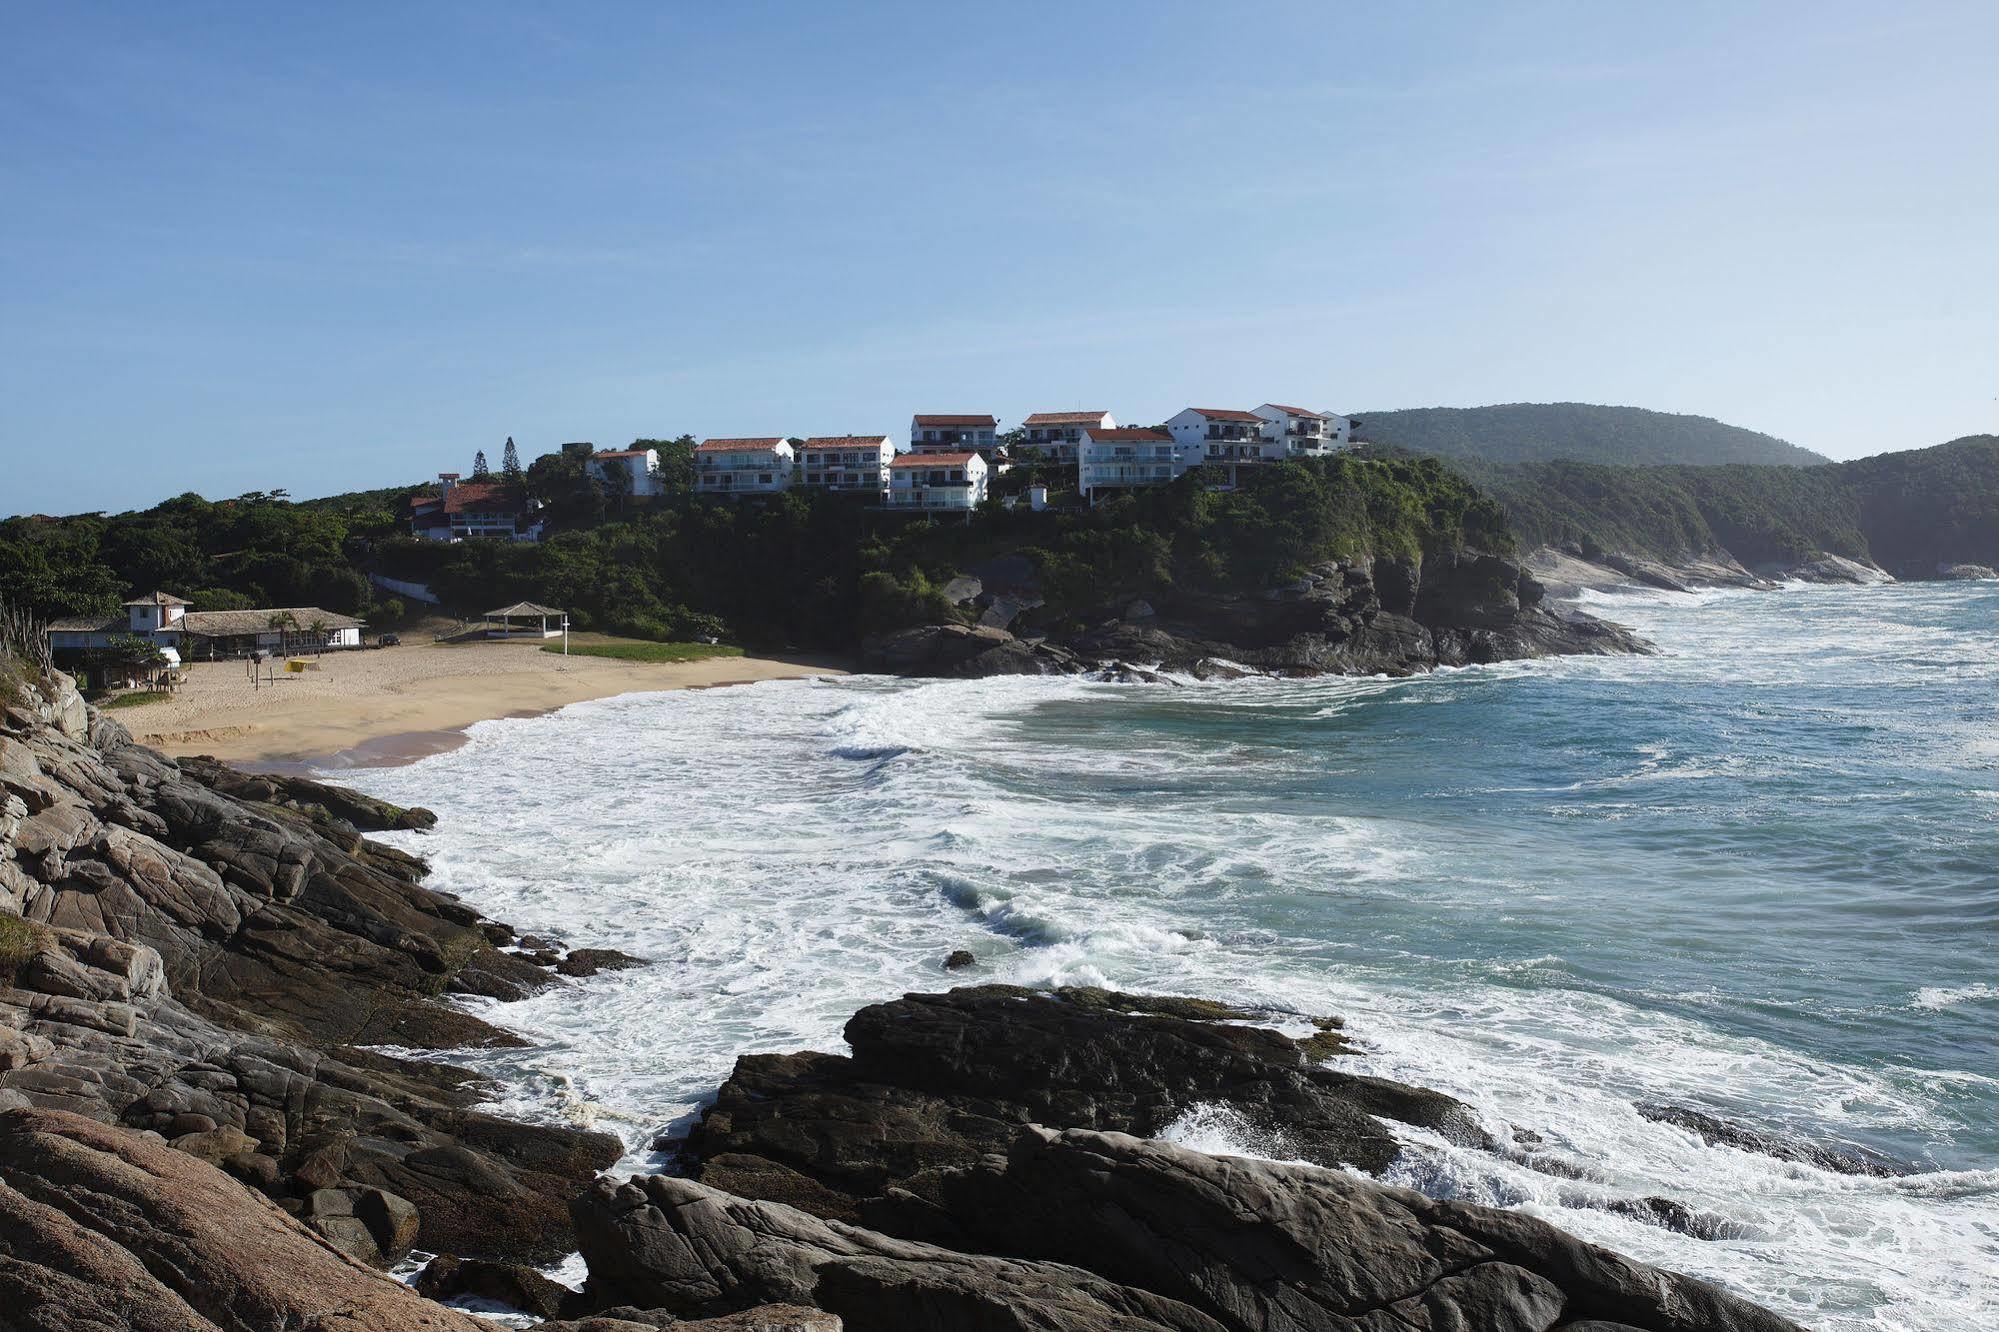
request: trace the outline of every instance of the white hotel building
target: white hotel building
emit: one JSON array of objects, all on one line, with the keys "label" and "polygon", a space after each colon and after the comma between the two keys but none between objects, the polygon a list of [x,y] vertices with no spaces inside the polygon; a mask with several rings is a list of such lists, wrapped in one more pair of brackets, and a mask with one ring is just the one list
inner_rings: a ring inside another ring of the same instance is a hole
[{"label": "white hotel building", "polygon": [[1087,500],[1096,490],[1166,484],[1201,462],[1199,455],[1168,431],[1150,428],[1097,428],[1084,430],[1078,447],[1079,488]]},{"label": "white hotel building", "polygon": [[889,489],[889,465],[896,453],[892,440],[885,436],[840,436],[807,438],[796,450],[795,483],[805,487],[832,490],[868,492],[879,498]]},{"label": "white hotel building", "polygon": [[920,509],[970,512],[989,496],[989,470],[985,459],[973,450],[953,452],[909,453],[895,457],[889,465],[888,507],[892,509]]},{"label": "white hotel building", "polygon": [[990,414],[918,414],[913,417],[910,435],[910,451],[917,453],[955,452],[969,449],[979,453],[989,461],[993,461],[997,446],[997,419]]},{"label": "white hotel building", "polygon": [[1195,465],[1204,463],[1229,464],[1247,461],[1274,461],[1287,455],[1283,439],[1271,439],[1265,434],[1266,421],[1255,412],[1240,410],[1190,407],[1170,418],[1166,424],[1175,439],[1189,450]]},{"label": "white hotel building", "polygon": [[592,479],[632,497],[652,497],[664,492],[658,476],[659,466],[657,451],[651,448],[594,452],[584,462],[586,472]]},{"label": "white hotel building", "polygon": [[1089,411],[1033,412],[1022,421],[1022,446],[1039,450],[1052,463],[1077,463],[1083,431],[1089,429],[1114,429],[1118,424],[1110,412]]},{"label": "white hotel building", "polygon": [[1346,447],[1351,441],[1351,422],[1349,418],[1329,413],[1321,413],[1293,406],[1265,403],[1256,408],[1254,414],[1264,423],[1262,428],[1267,439],[1283,443],[1289,456],[1320,456]]},{"label": "white hotel building", "polygon": [[782,437],[752,437],[748,438],[719,438],[702,441],[694,450],[695,490],[697,494],[724,495],[778,493],[788,488],[792,480],[794,457],[792,446]]}]

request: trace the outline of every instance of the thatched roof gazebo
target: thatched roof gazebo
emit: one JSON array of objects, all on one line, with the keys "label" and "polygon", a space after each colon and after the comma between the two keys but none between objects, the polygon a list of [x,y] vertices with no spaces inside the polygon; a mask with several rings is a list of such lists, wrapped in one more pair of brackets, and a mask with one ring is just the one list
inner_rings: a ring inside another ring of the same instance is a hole
[{"label": "thatched roof gazebo", "polygon": [[[489,620],[501,621],[501,629],[488,629],[487,636],[500,638],[519,637],[531,637],[548,638],[558,636],[567,626],[567,616],[564,610],[522,600],[509,606],[487,611],[484,616]],[[538,621],[539,629],[530,630],[524,625],[517,629],[510,623],[515,618]],[[552,619],[557,622],[553,628],[548,622]]]}]

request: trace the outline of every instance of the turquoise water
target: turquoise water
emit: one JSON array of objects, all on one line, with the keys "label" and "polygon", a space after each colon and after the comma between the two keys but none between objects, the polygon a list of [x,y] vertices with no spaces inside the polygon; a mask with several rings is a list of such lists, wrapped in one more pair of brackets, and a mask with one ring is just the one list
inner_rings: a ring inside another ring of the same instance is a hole
[{"label": "turquoise water", "polygon": [[[1202,993],[1269,1006],[1278,1019],[1341,1012],[1367,1051],[1349,1064],[1460,1094],[1506,1144],[1529,1128],[1571,1177],[1409,1133],[1397,1179],[1429,1191],[1527,1210],[1622,1251],[1717,1280],[1821,1329],[1986,1329],[1999,1322],[1999,585],[1604,597],[1593,607],[1654,637],[1659,657],[1522,663],[1415,678],[1126,686],[1067,680],[799,682],[588,703],[549,717],[480,725],[464,751],[357,778],[372,791],[439,809],[441,832],[410,841],[435,859],[439,882],[519,926],[650,956],[657,965],[501,1007],[493,1015],[537,1039],[535,1051],[483,1058],[514,1113],[564,1116],[620,1131],[635,1148],[691,1113],[744,1050],[837,1047],[840,1023],[862,1002],[945,984],[943,952],[971,947],[985,977]],[[1640,1102],[1681,1104],[1807,1140],[1867,1148],[1910,1164],[1904,1179],[1850,1177],[1719,1146],[1637,1114]],[[1282,1142],[1195,1108],[1172,1134],[1193,1146],[1282,1156]],[[1610,1210],[1640,1196],[1668,1196],[1719,1221],[1723,1239],[1701,1240]]]}]

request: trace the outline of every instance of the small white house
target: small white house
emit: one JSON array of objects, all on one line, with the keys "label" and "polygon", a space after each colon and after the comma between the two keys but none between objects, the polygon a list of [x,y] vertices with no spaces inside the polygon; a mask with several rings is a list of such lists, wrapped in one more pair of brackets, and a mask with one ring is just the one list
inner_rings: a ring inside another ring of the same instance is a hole
[{"label": "small white house", "polygon": [[362,622],[352,617],[311,607],[272,608],[204,612],[190,609],[189,601],[158,591],[125,603],[123,615],[75,617],[57,620],[49,627],[51,648],[60,653],[106,648],[114,637],[136,637],[150,640],[167,652],[176,665],[181,657],[211,657],[274,649],[311,650],[361,647]]},{"label": "small white house", "polygon": [[778,493],[789,487],[793,479],[794,453],[792,446],[782,437],[753,437],[749,438],[716,438],[703,441],[694,449],[695,493],[721,495]]},{"label": "small white house", "polygon": [[989,462],[993,461],[997,447],[997,420],[991,415],[920,414],[913,417],[910,435],[910,451],[917,453],[957,452],[969,449],[977,452]]},{"label": "small white house", "polygon": [[889,508],[971,511],[989,497],[989,469],[986,460],[973,450],[953,452],[909,453],[895,457],[890,464]]},{"label": "small white house", "polygon": [[1351,434],[1348,419],[1293,406],[1265,403],[1254,410],[1263,423],[1262,430],[1266,439],[1283,445],[1288,456],[1318,456],[1344,447]]},{"label": "small white house", "polygon": [[1073,464],[1077,462],[1083,430],[1092,429],[1113,429],[1118,425],[1111,413],[1090,411],[1033,412],[1022,423],[1022,444],[1026,447],[1040,450],[1048,459],[1060,463]]},{"label": "small white house", "polygon": [[1173,437],[1184,446],[1197,452],[1197,461],[1205,463],[1229,463],[1273,460],[1286,456],[1283,442],[1265,437],[1265,420],[1254,411],[1190,407],[1170,418],[1166,424]]},{"label": "small white house", "polygon": [[1166,484],[1202,462],[1197,447],[1177,439],[1170,431],[1152,428],[1097,428],[1084,430],[1078,448],[1078,484],[1086,499],[1099,490]]},{"label": "small white house", "polygon": [[655,448],[594,452],[585,462],[586,473],[613,493],[621,493],[630,497],[654,497],[664,492],[659,476],[659,460]]},{"label": "small white house", "polygon": [[889,468],[896,451],[889,436],[853,436],[809,437],[796,450],[796,483],[802,486],[832,490],[865,492],[880,496],[889,490]]}]

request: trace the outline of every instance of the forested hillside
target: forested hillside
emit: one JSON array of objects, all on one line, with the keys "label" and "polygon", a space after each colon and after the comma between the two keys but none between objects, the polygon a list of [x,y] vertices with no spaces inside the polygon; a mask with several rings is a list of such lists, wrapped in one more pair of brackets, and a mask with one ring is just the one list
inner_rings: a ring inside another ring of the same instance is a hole
[{"label": "forested hillside", "polygon": [[1447,457],[1499,463],[1562,460],[1632,466],[1682,464],[1697,465],[1752,464],[1806,466],[1828,462],[1826,457],[1779,439],[1708,418],[1623,407],[1575,403],[1519,404],[1466,408],[1431,408],[1357,413],[1359,439]]},{"label": "forested hillside", "polygon": [[1669,561],[1691,557],[1729,554],[1745,565],[1796,563],[1821,551],[1873,562],[1902,578],[1930,577],[1945,563],[1999,564],[1999,436],[1972,436],[1939,446],[1811,468],[1738,466],[1629,468],[1564,461],[1506,464],[1458,464],[1504,507],[1524,548],[1572,542],[1591,548]]},{"label": "forested hillside", "polygon": [[[1246,471],[1239,489],[1216,492],[1204,473],[1088,508],[1007,511],[994,503],[965,521],[882,513],[847,495],[797,490],[765,500],[718,501],[676,492],[649,502],[610,500],[588,485],[577,462],[550,455],[530,467],[522,484],[545,500],[552,530],[540,544],[421,542],[407,535],[400,517],[415,486],[302,503],[262,493],[214,503],[189,494],[137,513],[0,521],[0,597],[44,617],[105,611],[132,593],[162,587],[206,609],[253,605],[313,605],[383,621],[395,608],[367,579],[370,572],[428,584],[453,611],[472,613],[525,598],[567,608],[580,626],[663,640],[714,632],[743,642],[846,648],[866,632],[950,616],[938,589],[971,565],[1010,557],[1046,597],[1045,620],[1071,624],[1140,597],[1264,588],[1315,562],[1340,556],[1512,550],[1514,542],[1498,507],[1436,459],[1333,457]],[[685,447],[662,448],[675,467]]]}]

